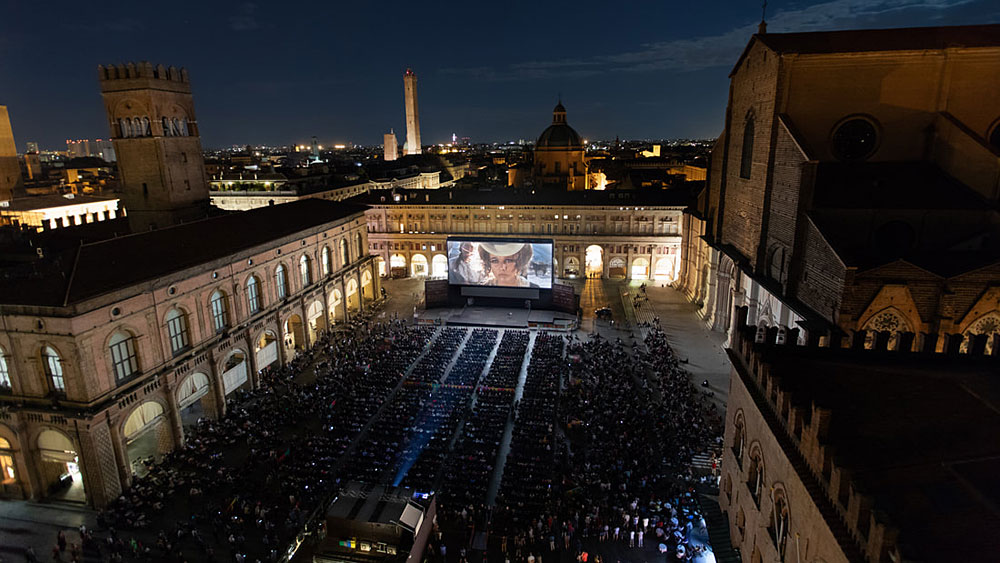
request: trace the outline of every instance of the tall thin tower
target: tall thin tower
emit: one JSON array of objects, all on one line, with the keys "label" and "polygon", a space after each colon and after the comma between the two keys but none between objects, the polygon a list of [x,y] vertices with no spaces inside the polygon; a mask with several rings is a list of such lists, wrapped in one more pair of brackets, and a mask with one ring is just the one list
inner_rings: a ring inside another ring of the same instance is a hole
[{"label": "tall thin tower", "polygon": [[417,78],[412,69],[407,69],[404,78],[404,86],[406,117],[407,134],[406,141],[404,145],[404,155],[417,154],[421,154],[421,147],[417,98]]}]

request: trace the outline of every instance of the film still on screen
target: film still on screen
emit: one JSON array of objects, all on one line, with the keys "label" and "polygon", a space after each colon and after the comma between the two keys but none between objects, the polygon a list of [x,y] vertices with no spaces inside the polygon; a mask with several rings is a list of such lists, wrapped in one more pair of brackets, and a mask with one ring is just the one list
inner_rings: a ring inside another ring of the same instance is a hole
[{"label": "film still on screen", "polygon": [[466,285],[552,289],[552,267],[553,247],[551,241],[534,241],[503,239],[448,239],[447,244],[449,267],[449,283],[456,285]]}]

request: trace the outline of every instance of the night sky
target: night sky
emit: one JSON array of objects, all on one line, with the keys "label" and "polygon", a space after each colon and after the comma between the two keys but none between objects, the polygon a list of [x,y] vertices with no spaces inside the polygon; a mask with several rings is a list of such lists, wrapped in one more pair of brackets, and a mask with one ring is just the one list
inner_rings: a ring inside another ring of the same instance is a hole
[{"label": "night sky", "polygon": [[[204,147],[302,143],[315,134],[323,143],[379,144],[383,133],[394,127],[401,142],[405,137],[402,75],[408,66],[417,72],[423,144],[449,141],[453,132],[477,142],[534,139],[551,120],[551,110],[561,93],[570,123],[587,139],[706,138],[719,135],[728,89],[727,75],[760,19],[760,1],[650,1],[638,2],[467,1],[459,3],[417,1],[291,2],[40,2],[8,0],[0,9],[0,105],[8,105],[19,152],[27,141],[38,141],[43,149],[65,150],[65,139],[108,137],[95,66],[140,59],[189,69]],[[837,0],[826,2],[771,0],[768,7],[769,32],[989,23],[1000,22],[1000,3],[995,0]]]}]

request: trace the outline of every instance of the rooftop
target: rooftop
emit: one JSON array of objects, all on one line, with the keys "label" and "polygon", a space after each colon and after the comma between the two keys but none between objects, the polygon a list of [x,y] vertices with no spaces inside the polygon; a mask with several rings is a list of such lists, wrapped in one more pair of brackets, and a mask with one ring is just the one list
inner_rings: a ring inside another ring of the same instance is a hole
[{"label": "rooftop", "polygon": [[1000,485],[995,478],[1000,466],[1000,380],[995,357],[977,357],[782,346],[770,346],[760,352],[783,389],[790,392],[793,406],[814,404],[833,411],[826,444],[835,447],[837,463],[852,470],[856,487],[874,499],[873,509],[887,513],[891,524],[901,529],[899,542],[909,556],[928,561],[986,561],[1000,551]]},{"label": "rooftop", "polygon": [[692,201],[691,192],[686,189],[658,190],[603,190],[569,191],[539,188],[533,190],[508,188],[490,190],[454,189],[445,188],[436,190],[376,190],[349,200],[355,203],[371,205],[500,205],[619,206],[666,206],[681,207],[689,205]]},{"label": "rooftop", "polygon": [[289,203],[219,216],[172,227],[93,242],[84,242],[78,246],[54,250],[43,259],[0,269],[0,303],[16,305],[65,306],[140,283],[153,281],[174,272],[227,257],[328,223],[344,219],[365,211],[361,206],[317,199],[308,199]]},{"label": "rooftop", "polygon": [[8,202],[8,205],[0,207],[0,212],[5,211],[16,211],[20,212],[33,211],[62,207],[79,205],[112,202],[119,200],[115,197],[84,195],[73,195],[72,197],[56,194],[49,194],[47,195],[31,196],[16,198]]}]

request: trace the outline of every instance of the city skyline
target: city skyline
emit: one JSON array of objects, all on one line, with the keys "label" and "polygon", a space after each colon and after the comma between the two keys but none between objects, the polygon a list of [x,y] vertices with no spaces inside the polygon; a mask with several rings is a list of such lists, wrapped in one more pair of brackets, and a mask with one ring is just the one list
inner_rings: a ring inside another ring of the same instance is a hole
[{"label": "city skyline", "polygon": [[[429,9],[393,3],[388,18],[372,6],[317,7],[306,12],[276,13],[252,2],[229,8],[194,5],[161,16],[144,7],[56,7],[58,25],[21,30],[14,25],[42,17],[32,5],[13,5],[0,28],[0,45],[8,55],[0,63],[0,103],[8,106],[19,151],[27,140],[38,142],[44,150],[63,147],[65,139],[103,138],[109,135],[99,99],[94,93],[97,65],[143,60],[186,68],[191,74],[205,147],[297,144],[316,136],[327,143],[379,144],[385,132],[406,129],[401,76],[409,66],[421,76],[422,137],[425,144],[448,143],[453,133],[480,143],[533,140],[546,123],[552,106],[561,98],[568,111],[568,120],[586,139],[715,138],[722,128],[730,67],[759,23],[761,12],[757,3],[720,2],[713,6],[623,6],[601,16],[602,30],[593,35],[586,31],[595,20],[595,3],[567,11],[563,6],[536,6],[536,15],[479,13],[476,6],[461,10]],[[769,33],[841,29],[974,24],[1000,21],[997,6],[982,0],[836,0],[810,3],[770,2],[767,16]],[[96,31],[101,37],[90,49],[75,48],[80,28]],[[366,21],[380,21],[376,36]],[[42,60],[48,71],[36,71]]]}]

